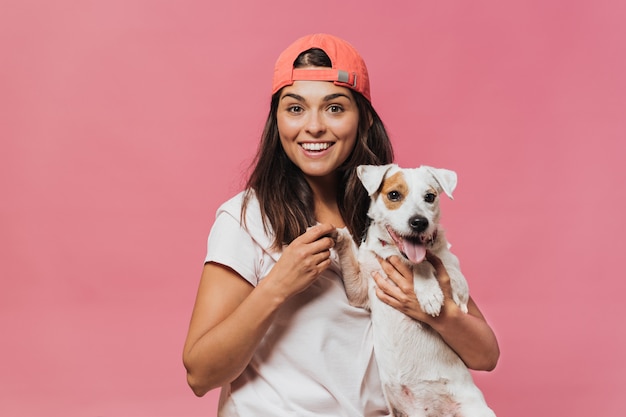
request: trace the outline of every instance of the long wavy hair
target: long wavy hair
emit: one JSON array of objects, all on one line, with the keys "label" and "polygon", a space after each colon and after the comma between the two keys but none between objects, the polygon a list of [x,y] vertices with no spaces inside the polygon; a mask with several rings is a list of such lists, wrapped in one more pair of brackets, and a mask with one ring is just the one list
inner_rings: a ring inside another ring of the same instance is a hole
[{"label": "long wavy hair", "polygon": [[[314,211],[313,193],[301,170],[288,158],[281,145],[277,123],[277,110],[281,90],[272,95],[269,112],[256,156],[251,165],[251,173],[246,185],[241,220],[245,226],[245,214],[250,199],[255,195],[259,202],[265,231],[271,230],[274,235],[273,248],[278,249],[287,244],[306,231],[307,228],[317,223]],[[363,164],[378,165],[387,164],[393,162],[393,149],[384,125],[369,101],[358,92],[352,91],[359,113],[359,121],[356,144],[346,161],[338,168],[339,184],[337,191],[337,200],[340,213],[355,241],[360,242],[369,223],[367,212],[370,200],[356,173],[356,167]],[[313,48],[301,53],[294,63],[294,68],[308,66],[331,67],[331,61],[322,49]]]}]

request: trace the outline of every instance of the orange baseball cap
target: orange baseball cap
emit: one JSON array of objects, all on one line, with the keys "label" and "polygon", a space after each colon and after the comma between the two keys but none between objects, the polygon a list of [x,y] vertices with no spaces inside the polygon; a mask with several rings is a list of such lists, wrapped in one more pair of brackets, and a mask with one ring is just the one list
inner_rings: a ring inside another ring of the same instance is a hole
[{"label": "orange baseball cap", "polygon": [[[297,40],[281,53],[275,65],[273,80],[272,95],[285,86],[292,85],[294,81],[302,80],[313,81],[332,81],[337,85],[347,87],[358,92],[371,102],[369,79],[368,72],[364,61],[356,49],[350,44],[344,40],[328,34],[313,34],[301,38]],[[326,69],[294,68],[294,62],[301,53],[312,48],[318,48],[324,51],[329,57],[333,67]]]}]

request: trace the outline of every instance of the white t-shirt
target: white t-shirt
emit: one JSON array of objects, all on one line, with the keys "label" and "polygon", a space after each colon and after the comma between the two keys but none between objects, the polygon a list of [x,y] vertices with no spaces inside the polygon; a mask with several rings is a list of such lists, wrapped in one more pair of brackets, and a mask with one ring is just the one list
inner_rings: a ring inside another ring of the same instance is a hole
[{"label": "white t-shirt", "polygon": [[[222,388],[218,415],[222,417],[321,417],[369,417],[388,416],[373,352],[372,333],[369,313],[362,309],[350,306],[346,298],[336,253],[331,251],[332,265],[305,291],[291,298],[281,308],[250,362],[241,375],[231,384]],[[255,287],[267,274],[282,254],[271,249],[272,238],[264,233],[257,199],[250,200],[246,215],[246,229],[240,223],[242,192],[219,207],[209,236],[206,260],[229,266]]]}]

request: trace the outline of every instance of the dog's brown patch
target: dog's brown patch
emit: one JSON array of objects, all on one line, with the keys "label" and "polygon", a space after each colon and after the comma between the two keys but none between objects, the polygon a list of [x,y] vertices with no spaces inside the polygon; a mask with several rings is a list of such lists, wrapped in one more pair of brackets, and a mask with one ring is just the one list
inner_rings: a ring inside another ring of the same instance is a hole
[{"label": "dog's brown patch", "polygon": [[[387,209],[392,210],[398,209],[403,203],[409,192],[409,187],[402,172],[397,172],[384,180],[380,191],[384,202]],[[401,198],[398,199],[390,200],[390,193],[397,192]]]}]

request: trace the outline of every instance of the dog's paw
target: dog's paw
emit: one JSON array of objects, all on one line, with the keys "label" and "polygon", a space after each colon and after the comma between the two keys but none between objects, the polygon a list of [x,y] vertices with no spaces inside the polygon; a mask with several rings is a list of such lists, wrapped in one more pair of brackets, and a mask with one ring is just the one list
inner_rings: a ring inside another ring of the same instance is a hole
[{"label": "dog's paw", "polygon": [[444,298],[443,292],[438,285],[436,287],[432,286],[429,288],[425,288],[419,291],[416,295],[421,307],[424,312],[434,317],[439,315],[443,304]]},{"label": "dog's paw", "polygon": [[439,316],[441,309],[443,301],[443,295],[441,292],[441,297],[418,297],[418,300],[423,311],[428,314],[434,317]]},{"label": "dog's paw", "polygon": [[335,240],[335,249],[339,251],[344,250],[352,244],[352,236],[346,228],[337,228],[336,230],[337,232]]},{"label": "dog's paw", "polygon": [[444,295],[437,280],[434,267],[429,262],[425,262],[418,265],[414,276],[414,290],[418,301],[421,307],[422,311],[434,317],[439,316],[444,300]]}]

